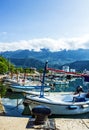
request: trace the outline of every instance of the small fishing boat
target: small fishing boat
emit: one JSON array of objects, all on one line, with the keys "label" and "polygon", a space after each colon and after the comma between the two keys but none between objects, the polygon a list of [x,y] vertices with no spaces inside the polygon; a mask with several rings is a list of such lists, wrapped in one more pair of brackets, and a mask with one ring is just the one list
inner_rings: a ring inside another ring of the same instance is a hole
[{"label": "small fishing boat", "polygon": [[26,95],[24,102],[28,103],[29,104],[31,109],[36,106],[39,105],[45,105],[49,107],[51,109],[51,113],[54,115],[70,115],[81,114],[89,112],[89,99],[87,96],[86,98],[86,93],[82,93],[84,92],[74,95],[73,93],[65,94],[67,93],[63,94],[58,94],[60,93],[45,95],[44,92],[44,80],[47,64],[47,62],[46,62],[43,75],[43,79],[41,88],[40,95]]},{"label": "small fishing boat", "polygon": [[[40,92],[41,86],[36,86],[38,85],[34,86],[29,86],[31,85],[27,86],[16,85],[12,85],[8,87],[8,89],[14,92],[22,92],[35,91]],[[45,86],[44,91],[49,91],[50,89],[50,87],[49,86]]]},{"label": "small fishing boat", "polygon": [[21,86],[25,85],[25,86],[29,84],[33,84],[33,82],[29,80],[25,79],[20,79],[22,78],[17,79],[16,77],[10,78],[6,77],[8,78],[6,78],[3,80],[4,84],[11,85],[21,85]]},{"label": "small fishing boat", "polygon": [[38,105],[45,105],[49,107],[50,108],[53,115],[70,115],[81,114],[89,112],[89,98],[86,98],[86,94],[84,93],[79,94],[81,95],[67,94],[54,94],[46,95],[43,97],[41,97],[37,95],[36,96],[30,95],[26,95],[25,102],[26,102],[31,106],[29,107],[33,108]]},{"label": "small fishing boat", "polygon": [[[4,84],[8,85],[8,91],[19,92],[24,92],[28,93],[28,91],[35,91],[39,92],[41,88],[41,83],[39,81],[35,81],[29,80],[25,78],[23,79],[19,78],[18,81],[16,77],[11,78],[13,79],[9,78],[4,79]],[[49,91],[50,90],[50,86],[45,85],[44,87],[44,91]]]},{"label": "small fishing boat", "polygon": [[54,80],[50,82],[51,84],[60,85],[68,85],[69,83],[69,81],[61,80]]}]

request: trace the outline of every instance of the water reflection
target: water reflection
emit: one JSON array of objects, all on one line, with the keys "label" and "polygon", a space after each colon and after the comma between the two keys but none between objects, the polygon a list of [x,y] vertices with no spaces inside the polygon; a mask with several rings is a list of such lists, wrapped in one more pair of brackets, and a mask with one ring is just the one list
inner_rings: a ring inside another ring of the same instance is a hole
[{"label": "water reflection", "polygon": [[[15,99],[2,98],[2,101],[4,105],[6,115],[9,116],[17,116],[15,117],[20,116],[22,116],[22,114],[21,114],[24,108],[22,104],[18,106],[17,105],[17,100]],[[21,102],[21,100],[18,100],[18,102]]]},{"label": "water reflection", "polygon": [[[23,103],[24,95],[20,93],[13,93],[9,92],[9,94],[8,92],[4,98],[2,98],[2,102],[5,110],[6,116],[10,116],[21,117],[28,117],[26,115],[22,115],[22,113],[24,109]],[[29,116],[31,116],[30,114]]]}]

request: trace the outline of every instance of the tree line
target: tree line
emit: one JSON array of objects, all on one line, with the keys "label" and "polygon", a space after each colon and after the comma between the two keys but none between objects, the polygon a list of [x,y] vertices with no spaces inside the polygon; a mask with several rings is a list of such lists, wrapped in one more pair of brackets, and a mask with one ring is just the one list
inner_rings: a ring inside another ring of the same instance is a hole
[{"label": "tree line", "polygon": [[18,72],[23,73],[25,72],[26,73],[34,73],[34,69],[29,68],[17,67],[8,60],[5,58],[1,56],[0,57],[0,74],[5,74],[10,72],[15,73],[20,73]]}]

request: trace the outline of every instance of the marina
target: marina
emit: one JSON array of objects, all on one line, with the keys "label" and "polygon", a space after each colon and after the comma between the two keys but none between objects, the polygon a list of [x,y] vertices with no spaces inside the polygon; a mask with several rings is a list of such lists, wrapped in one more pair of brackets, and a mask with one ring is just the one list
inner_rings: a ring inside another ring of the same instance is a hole
[{"label": "marina", "polygon": [[[83,93],[82,86],[78,86],[77,90],[77,94],[75,96],[74,92],[73,94],[70,94],[70,93],[66,95],[67,94],[60,95],[62,94],[50,95],[44,95],[44,86],[45,78],[47,67],[48,62],[46,62],[45,65],[43,73],[42,85],[41,86],[40,94],[39,96],[31,95],[33,96],[27,95],[25,97],[24,103],[29,105],[31,107],[31,111],[35,106],[40,105],[44,106],[44,105],[50,108],[52,116],[53,115],[72,115],[81,114],[89,112],[89,97],[85,95],[87,95],[87,93]],[[76,75],[78,74],[74,73],[72,73]],[[58,71],[57,69],[56,71]],[[64,72],[63,70],[62,72]]]},{"label": "marina", "polygon": [[[16,111],[18,107],[20,110],[20,117],[22,112],[22,111],[24,108],[23,104],[24,102],[30,104],[30,108],[33,107],[31,108],[35,107],[35,105],[39,105],[41,103],[37,103],[36,101],[36,97],[38,97],[37,100],[39,100],[38,102],[42,101],[41,105],[46,105],[49,103],[50,100],[50,103],[49,108],[51,108],[50,104],[51,105],[54,104],[54,106],[52,106],[53,110],[52,111],[53,114],[64,115],[67,114],[69,115],[72,114],[77,114],[81,113],[82,114],[88,112],[88,98],[85,98],[85,94],[84,94],[80,96],[76,95],[76,96],[73,94],[75,92],[76,88],[78,85],[83,86],[84,92],[87,92],[88,87],[88,83],[87,86],[84,86],[84,79],[80,77],[76,78],[74,79],[76,80],[70,80],[68,84],[55,84],[55,86],[51,86],[55,88],[54,89],[50,86],[47,88],[51,88],[47,91],[45,91],[45,87],[47,87],[44,85],[45,79],[45,70],[44,71],[43,75],[42,84],[40,86],[39,91],[36,89],[34,89],[33,86],[23,86],[11,84],[8,88],[14,90],[9,92],[11,93],[8,93],[9,91],[7,93],[2,99],[3,104],[6,110],[6,114],[8,115],[15,112],[13,112],[16,109]],[[63,113],[66,113],[64,114],[62,114],[62,112],[61,109],[58,108],[59,111],[56,114],[55,112],[54,110],[58,110],[53,107],[55,106],[56,108],[59,107],[56,105],[60,104],[59,106],[63,106],[62,105],[66,108],[62,108],[62,109],[70,108],[68,113],[67,113],[66,109],[65,111],[63,110]],[[79,99],[80,101],[80,97],[85,99],[85,102],[74,102],[73,99],[74,97],[79,97],[78,101]],[[32,103],[32,101],[30,102],[30,98],[33,100],[33,105]],[[34,88],[35,87],[39,87],[35,84]],[[35,83],[39,81],[33,81]],[[10,108],[13,111],[11,113]],[[18,114],[14,114],[14,115],[18,116]],[[76,107],[76,108],[74,111],[74,107]],[[28,83],[31,82],[30,80]],[[11,108],[15,108],[15,109],[13,109]],[[86,108],[84,107],[87,106]],[[83,108],[85,109],[80,109]],[[43,69],[47,69],[45,68]],[[14,82],[16,82],[15,80]],[[48,102],[47,100],[48,98]],[[75,113],[73,112],[75,111]],[[11,115],[13,116],[13,114]],[[35,100],[35,103],[34,102]],[[46,103],[47,101],[47,104]]]},{"label": "marina", "polygon": [[[18,85],[17,84],[18,90],[22,90],[21,89],[24,91],[8,91],[5,96],[1,98],[2,105],[4,108],[4,109],[1,115],[4,115],[5,120],[7,120],[6,122],[8,123],[8,120],[14,121],[18,118],[18,120],[19,124],[24,121],[25,123],[22,128],[22,125],[21,128],[22,130],[29,128],[30,129],[37,129],[37,128],[45,130],[44,129],[62,130],[61,129],[67,130],[71,130],[72,126],[74,130],[75,130],[77,126],[78,129],[78,124],[80,123],[80,129],[82,130],[81,128],[85,128],[83,129],[85,130],[89,129],[89,125],[87,119],[89,118],[89,114],[87,110],[87,108],[82,109],[82,110],[86,109],[86,112],[82,111],[76,114],[77,113],[72,113],[77,111],[73,109],[68,111],[71,111],[71,114],[66,114],[67,112],[66,110],[64,115],[63,113],[61,116],[62,111],[55,115],[55,112],[53,116],[52,112],[54,112],[49,105],[49,107],[51,111],[51,113],[48,117],[48,121],[44,123],[47,123],[43,125],[40,124],[39,126],[34,123],[36,119],[35,118],[32,113],[32,111],[35,107],[34,105],[32,109],[30,108],[32,107],[31,103],[25,101],[28,94],[31,98],[32,96],[32,101],[36,96],[40,97],[40,101],[39,102],[43,99],[48,96],[50,100],[55,99],[57,99],[54,101],[57,101],[56,103],[58,104],[58,100],[57,97],[59,97],[60,100],[62,95],[73,95],[76,89],[76,86],[80,85],[83,86],[84,91],[86,92],[88,87],[88,83],[86,86],[84,83],[84,79],[80,77],[76,78],[72,80],[68,80],[68,83],[66,84],[58,84],[58,83],[52,86],[50,86],[50,90],[49,91],[45,91],[44,87],[45,77],[45,71],[46,67],[45,65],[43,76],[42,83],[40,87],[40,91],[38,93],[36,89],[34,92],[34,89],[33,89],[29,91],[24,90],[25,86],[22,86],[24,85],[18,87]],[[70,128],[69,127],[68,123],[69,123],[73,124],[74,120],[76,121],[76,125],[70,125]],[[9,88],[13,86],[13,87],[15,86],[16,88],[16,85],[12,85],[14,84],[12,83]],[[40,104],[37,104],[34,102],[36,106]],[[43,106],[44,105],[48,106],[45,104],[41,104]],[[2,130],[7,128],[3,127]],[[73,106],[71,103],[71,108]],[[56,109],[57,111],[57,107],[53,109]],[[82,105],[86,105],[87,104],[82,104]],[[13,122],[12,125],[13,126],[14,126]],[[20,125],[18,128],[20,129]],[[63,108],[61,109],[64,111]],[[68,105],[69,107],[70,105],[70,104]],[[43,115],[44,114],[40,115],[43,116]],[[59,96],[56,95],[61,95]],[[82,103],[81,101],[80,104]],[[88,102],[86,103],[89,104]],[[60,110],[59,107],[58,109]],[[17,121],[16,123],[18,124]],[[34,80],[33,82],[35,82]],[[54,98],[53,96],[54,94]],[[1,122],[0,124],[1,126]],[[24,126],[25,124],[25,128]],[[48,85],[48,82],[47,83]],[[52,87],[54,88],[51,88]],[[65,98],[66,100],[66,97]],[[29,104],[31,105],[28,105]],[[3,121],[2,122],[3,124]],[[9,125],[8,126],[9,128]]]},{"label": "marina", "polygon": [[30,0],[1,0],[0,3],[0,130],[89,130],[89,1],[81,0]]}]

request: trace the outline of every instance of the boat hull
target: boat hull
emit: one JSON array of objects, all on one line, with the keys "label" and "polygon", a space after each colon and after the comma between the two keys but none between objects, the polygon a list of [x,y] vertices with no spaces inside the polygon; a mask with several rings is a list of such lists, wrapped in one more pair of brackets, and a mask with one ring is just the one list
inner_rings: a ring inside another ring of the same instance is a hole
[{"label": "boat hull", "polygon": [[[17,86],[13,85],[15,86],[10,86],[9,89],[10,89],[14,92],[21,92],[34,91],[40,92],[41,86],[18,86],[20,85]],[[44,89],[45,91],[49,91],[51,89],[49,87],[45,87]]]},{"label": "boat hull", "polygon": [[51,101],[49,97],[49,99],[45,98],[43,100],[37,97],[36,99],[36,96],[27,98],[26,99],[25,101],[30,105],[31,109],[38,105],[42,105],[43,107],[43,105],[47,106],[51,109],[51,113],[54,115],[70,115],[81,114],[89,112],[89,101],[86,102],[88,103],[84,102],[77,103],[69,102],[68,104],[66,103],[60,103],[62,102],[58,103],[52,102],[52,99]]}]

